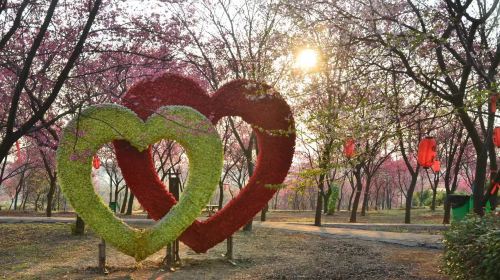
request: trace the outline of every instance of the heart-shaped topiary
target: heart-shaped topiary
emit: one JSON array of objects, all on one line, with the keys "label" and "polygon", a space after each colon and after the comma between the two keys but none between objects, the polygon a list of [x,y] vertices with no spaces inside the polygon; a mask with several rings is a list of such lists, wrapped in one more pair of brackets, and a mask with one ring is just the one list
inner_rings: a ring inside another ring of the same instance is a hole
[{"label": "heart-shaped topiary", "polygon": [[[230,236],[259,212],[272,197],[287,175],[293,157],[295,141],[294,121],[290,108],[280,95],[269,86],[261,83],[244,80],[232,81],[221,88],[210,97],[198,84],[187,78],[177,75],[165,74],[154,79],[142,81],[135,85],[125,94],[122,103],[145,119],[160,106],[169,105],[183,105],[192,107],[204,114],[215,124],[224,116],[239,116],[253,127],[257,137],[258,155],[253,175],[241,192],[221,210],[205,221],[195,221],[181,236],[180,240],[196,252],[204,252]],[[127,184],[142,205],[154,219],[161,219],[176,202],[175,198],[169,193],[157,175],[150,151],[139,152],[124,141],[114,141],[118,162]]]},{"label": "heart-shaped topiary", "polygon": [[[137,260],[141,260],[173,241],[197,218],[211,197],[221,175],[223,156],[222,145],[219,137],[213,126],[203,115],[189,107],[177,106],[162,107],[144,122],[128,109],[118,105],[104,104],[90,107],[84,110],[65,127],[57,153],[57,165],[59,182],[64,193],[77,213],[91,226],[96,233],[125,254],[132,256]],[[152,144],[163,139],[174,140],[184,147],[189,158],[190,170],[185,190],[178,204],[156,224],[151,229],[141,230],[132,228],[116,217],[95,192],[91,180],[91,165],[92,157],[101,146],[114,140],[124,140],[140,151],[146,149]]]}]

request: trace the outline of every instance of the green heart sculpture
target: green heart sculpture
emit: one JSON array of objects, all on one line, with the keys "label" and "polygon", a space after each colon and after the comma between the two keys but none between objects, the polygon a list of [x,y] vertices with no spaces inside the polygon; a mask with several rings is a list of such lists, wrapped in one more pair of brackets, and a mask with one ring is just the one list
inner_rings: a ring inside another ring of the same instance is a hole
[{"label": "green heart sculpture", "polygon": [[[218,183],[221,173],[223,161],[223,152],[220,137],[208,119],[192,108],[181,106],[168,106],[160,108],[144,123],[136,114],[124,107],[112,104],[103,104],[86,108],[64,128],[57,154],[57,163],[58,177],[61,188],[75,210],[92,229],[105,240],[122,252],[133,257],[138,261],[143,260],[180,236],[183,231],[196,219],[209,200]],[[186,186],[178,203],[157,223],[151,228],[142,230],[132,228],[116,217],[95,192],[91,180],[91,162],[93,156],[101,146],[114,140],[125,140],[140,151],[147,149],[152,144],[163,139],[174,140],[185,148],[188,157],[190,170]]]}]

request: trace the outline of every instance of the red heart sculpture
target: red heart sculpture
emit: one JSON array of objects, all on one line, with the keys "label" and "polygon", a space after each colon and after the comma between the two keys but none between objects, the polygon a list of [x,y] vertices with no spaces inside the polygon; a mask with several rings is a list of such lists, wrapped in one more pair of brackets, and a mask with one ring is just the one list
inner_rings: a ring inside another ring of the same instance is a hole
[{"label": "red heart sculpture", "polygon": [[[204,252],[226,239],[249,221],[261,210],[272,197],[276,190],[265,186],[270,185],[281,184],[286,176],[292,161],[295,142],[294,122],[290,108],[280,95],[268,85],[245,80],[238,80],[228,83],[219,89],[213,96],[209,96],[198,84],[187,78],[172,74],[165,74],[154,79],[142,81],[132,87],[122,99],[122,104],[134,111],[144,120],[159,107],[169,105],[183,105],[192,107],[206,116],[215,124],[224,116],[239,116],[253,127],[256,134],[259,151],[254,173],[239,194],[213,216],[204,221],[196,221],[181,235],[180,240],[198,253]],[[151,217],[156,220],[161,219],[176,202],[175,198],[169,193],[157,174],[150,151],[139,152],[125,141],[115,141],[115,146],[118,163],[128,186]]]}]

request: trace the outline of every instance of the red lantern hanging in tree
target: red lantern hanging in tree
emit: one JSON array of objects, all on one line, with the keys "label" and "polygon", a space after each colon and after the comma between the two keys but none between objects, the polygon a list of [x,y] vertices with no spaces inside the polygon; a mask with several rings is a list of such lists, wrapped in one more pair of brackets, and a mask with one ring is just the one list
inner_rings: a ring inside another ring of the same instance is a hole
[{"label": "red lantern hanging in tree", "polygon": [[421,140],[419,144],[417,160],[418,164],[427,169],[433,165],[435,157],[436,157],[436,142],[434,138],[429,136],[427,136],[427,137]]},{"label": "red lantern hanging in tree", "polygon": [[352,158],[355,152],[355,140],[351,138],[350,138],[346,140],[344,147],[344,154],[348,159]]},{"label": "red lantern hanging in tree", "polygon": [[493,133],[493,140],[494,144],[496,147],[500,147],[500,127],[495,127]]},{"label": "red lantern hanging in tree", "polygon": [[435,160],[433,163],[431,169],[432,167],[433,172],[438,173],[440,170],[440,162],[439,160]]},{"label": "red lantern hanging in tree", "polygon": [[101,164],[99,157],[96,155],[94,155],[92,163],[92,165],[95,169],[99,169]]}]

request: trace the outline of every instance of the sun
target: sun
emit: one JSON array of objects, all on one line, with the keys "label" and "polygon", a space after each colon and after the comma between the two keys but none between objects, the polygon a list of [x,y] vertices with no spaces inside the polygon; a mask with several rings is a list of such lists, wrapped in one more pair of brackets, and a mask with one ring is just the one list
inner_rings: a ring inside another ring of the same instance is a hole
[{"label": "sun", "polygon": [[302,49],[297,56],[295,66],[305,71],[308,71],[313,69],[317,66],[318,62],[318,54],[315,50],[311,49]]}]

